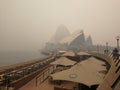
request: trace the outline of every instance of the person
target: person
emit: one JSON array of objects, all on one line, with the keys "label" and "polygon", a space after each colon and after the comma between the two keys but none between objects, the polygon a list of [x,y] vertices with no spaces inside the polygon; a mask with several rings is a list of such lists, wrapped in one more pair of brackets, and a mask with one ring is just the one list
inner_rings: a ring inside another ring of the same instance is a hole
[{"label": "person", "polygon": [[108,54],[109,52],[109,51],[105,49],[104,52],[104,54]]},{"label": "person", "polygon": [[119,50],[118,52],[117,48],[115,48],[112,53],[112,58],[114,59],[118,59],[119,57]]}]

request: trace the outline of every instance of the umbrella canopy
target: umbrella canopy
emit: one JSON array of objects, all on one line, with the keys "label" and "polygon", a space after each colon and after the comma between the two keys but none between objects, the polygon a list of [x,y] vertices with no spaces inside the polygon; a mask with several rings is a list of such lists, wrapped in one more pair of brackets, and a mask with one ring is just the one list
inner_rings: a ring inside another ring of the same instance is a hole
[{"label": "umbrella canopy", "polygon": [[63,54],[67,51],[61,50],[57,52],[60,54]]},{"label": "umbrella canopy", "polygon": [[50,64],[60,65],[67,66],[74,65],[76,62],[69,59],[65,57],[62,57],[60,58]]},{"label": "umbrella canopy", "polygon": [[78,52],[77,55],[85,55],[89,56],[92,55],[86,52]]},{"label": "umbrella canopy", "polygon": [[75,56],[75,53],[71,51],[69,51],[65,53],[61,56]]},{"label": "umbrella canopy", "polygon": [[97,58],[92,57],[84,61],[82,61],[82,62],[75,65],[71,68],[67,70],[62,71],[51,75],[54,81],[55,80],[63,80],[76,82],[84,84],[88,86],[91,86],[96,84],[100,84],[102,82],[105,75],[101,73],[99,73],[99,71],[104,70],[106,70],[105,66],[101,65],[105,63],[104,62],[96,59]]}]

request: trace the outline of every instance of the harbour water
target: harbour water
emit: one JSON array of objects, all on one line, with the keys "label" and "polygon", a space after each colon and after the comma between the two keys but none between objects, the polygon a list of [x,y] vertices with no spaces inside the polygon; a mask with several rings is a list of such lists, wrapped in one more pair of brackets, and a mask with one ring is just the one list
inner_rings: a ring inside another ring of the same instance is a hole
[{"label": "harbour water", "polygon": [[42,55],[39,51],[19,51],[21,52],[17,51],[19,52],[0,52],[0,68],[2,66],[9,65],[17,63],[24,62],[37,59],[38,58],[43,58],[46,56]]}]

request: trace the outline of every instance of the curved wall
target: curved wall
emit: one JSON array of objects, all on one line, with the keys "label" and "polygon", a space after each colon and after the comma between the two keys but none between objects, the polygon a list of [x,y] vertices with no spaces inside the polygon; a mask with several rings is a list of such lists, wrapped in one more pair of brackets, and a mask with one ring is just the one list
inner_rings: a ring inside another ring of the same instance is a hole
[{"label": "curved wall", "polygon": [[104,54],[98,53],[92,53],[93,55],[104,59],[104,61],[105,59],[107,63],[108,62],[110,66],[110,68],[107,74],[106,75],[104,80],[103,83],[101,83],[97,89],[98,90],[120,90],[120,59],[114,59],[113,61],[112,57]]}]

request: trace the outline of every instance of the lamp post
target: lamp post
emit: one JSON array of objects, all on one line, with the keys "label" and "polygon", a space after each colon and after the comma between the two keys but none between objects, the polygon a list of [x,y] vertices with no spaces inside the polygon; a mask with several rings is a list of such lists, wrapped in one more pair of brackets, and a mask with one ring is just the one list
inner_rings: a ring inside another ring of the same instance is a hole
[{"label": "lamp post", "polygon": [[108,49],[108,42],[106,42],[106,52],[104,53],[108,54],[109,50]]},{"label": "lamp post", "polygon": [[116,36],[117,44],[117,48],[119,52],[119,42],[120,36]]},{"label": "lamp post", "polygon": [[108,50],[108,42],[106,42],[106,50]]}]

